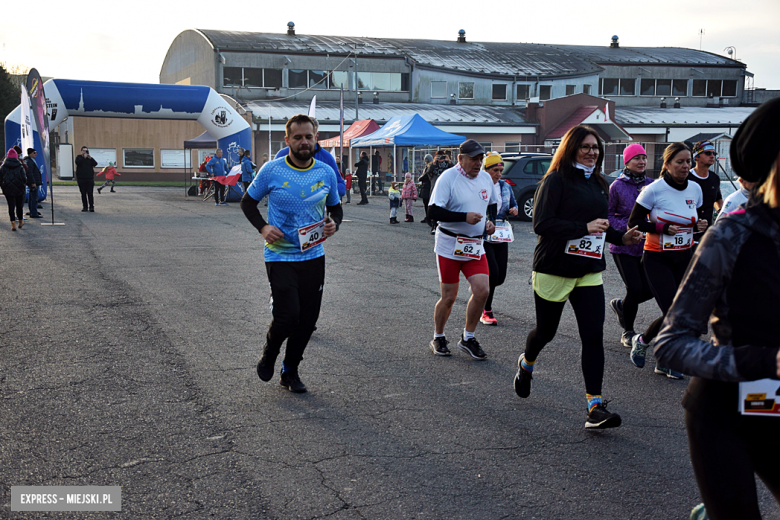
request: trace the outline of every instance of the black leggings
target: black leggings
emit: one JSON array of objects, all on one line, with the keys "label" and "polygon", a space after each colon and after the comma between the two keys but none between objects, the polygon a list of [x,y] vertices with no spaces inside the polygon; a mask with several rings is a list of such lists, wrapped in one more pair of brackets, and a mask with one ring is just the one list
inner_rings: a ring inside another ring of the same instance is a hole
[{"label": "black leggings", "polygon": [[644,269],[652,292],[663,315],[653,321],[642,336],[644,343],[648,343],[658,335],[666,314],[671,306],[677,291],[683,279],[691,257],[691,250],[674,252],[661,252],[645,251],[643,258]]},{"label": "black leggings", "polygon": [[773,417],[744,417],[734,413],[692,412],[686,411],[686,422],[691,460],[698,486],[708,517],[712,520],[728,519],[761,520],[757,497],[755,475],[759,477],[780,504],[780,453],[777,449],[777,442],[780,437],[780,420]]},{"label": "black leggings", "polygon": [[623,281],[626,287],[626,294],[622,303],[623,314],[626,330],[633,331],[635,319],[638,312],[639,305],[653,298],[653,294],[650,288],[645,271],[643,266],[642,257],[637,257],[625,254],[612,254],[613,258]]},{"label": "black leggings", "polygon": [[81,195],[83,209],[94,209],[94,180],[86,180],[84,181],[77,181],[77,182]]},{"label": "black leggings", "polygon": [[[605,314],[604,291],[602,284],[597,286],[578,287],[571,292],[569,299],[575,314],[582,344],[581,363],[587,393],[593,395],[601,395],[604,367],[603,330]],[[525,355],[529,361],[535,361],[544,346],[555,337],[565,303],[545,300],[534,292],[536,315],[536,327],[527,336]]]},{"label": "black leggings", "polygon": [[490,289],[488,297],[485,304],[485,311],[492,311],[492,304],[495,288],[503,284],[506,278],[508,259],[508,243],[497,243],[483,242],[489,268],[489,283]]},{"label": "black leggings", "polygon": [[[24,195],[15,196],[6,194],[4,194],[7,201],[9,214],[11,223],[17,220],[22,221],[23,217]],[[19,217],[15,219],[15,213]]]},{"label": "black leggings", "polygon": [[320,311],[325,271],[325,256],[314,259],[298,262],[266,262],[266,270],[271,287],[273,302],[272,321],[267,334],[267,351],[275,357],[279,352],[283,343],[287,338],[287,346],[285,354],[284,363],[286,369],[296,369],[303,357],[304,351],[316,325]]}]

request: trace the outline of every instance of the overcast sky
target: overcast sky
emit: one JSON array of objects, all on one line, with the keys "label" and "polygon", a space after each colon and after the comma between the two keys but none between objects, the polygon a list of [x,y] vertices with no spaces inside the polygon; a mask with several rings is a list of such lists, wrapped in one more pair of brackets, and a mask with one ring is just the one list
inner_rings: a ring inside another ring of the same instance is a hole
[{"label": "overcast sky", "polygon": [[37,68],[42,76],[103,81],[158,83],[160,68],[170,44],[181,31],[192,28],[283,33],[289,20],[295,23],[298,34],[455,40],[459,29],[465,29],[468,41],[500,41],[556,44],[609,45],[612,34],[619,35],[621,46],[700,47],[699,29],[705,29],[700,49],[725,56],[728,45],[736,48],[736,58],[748,65],[748,70],[755,74],[755,86],[780,90],[780,0],[710,0],[706,2],[685,2],[678,0],[603,2],[585,2],[578,0],[473,2],[456,0],[430,7],[428,2],[397,0],[392,2],[342,1],[251,2],[167,1],[137,0],[119,3],[93,0],[70,2],[43,0],[21,7],[13,21],[7,17],[0,26],[0,62]]}]

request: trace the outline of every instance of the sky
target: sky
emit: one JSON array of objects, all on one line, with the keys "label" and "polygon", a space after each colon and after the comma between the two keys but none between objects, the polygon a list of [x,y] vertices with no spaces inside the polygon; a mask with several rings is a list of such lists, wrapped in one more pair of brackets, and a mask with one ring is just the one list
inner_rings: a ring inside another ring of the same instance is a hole
[{"label": "sky", "polygon": [[[0,61],[8,66],[36,67],[42,76],[101,81],[159,83],[159,72],[166,54],[176,35],[189,28],[284,33],[292,20],[298,34],[391,38],[455,40],[459,29],[464,29],[468,41],[490,41],[608,46],[613,35],[619,35],[621,47],[675,47],[700,48],[700,28],[702,50],[726,56],[725,47],[736,47],[736,58],[746,64],[755,77],[755,88],[780,89],[780,0],[710,0],[706,2],[684,2],[673,0],[607,2],[498,0],[487,3],[459,0],[442,3],[396,0],[390,3],[308,1],[245,3],[220,10],[221,3],[195,0],[112,2],[89,0],[70,2],[42,0],[25,7],[25,15],[15,22],[5,21],[0,27]],[[36,35],[35,30],[43,31],[43,38]],[[41,8],[41,15],[29,11]]]}]

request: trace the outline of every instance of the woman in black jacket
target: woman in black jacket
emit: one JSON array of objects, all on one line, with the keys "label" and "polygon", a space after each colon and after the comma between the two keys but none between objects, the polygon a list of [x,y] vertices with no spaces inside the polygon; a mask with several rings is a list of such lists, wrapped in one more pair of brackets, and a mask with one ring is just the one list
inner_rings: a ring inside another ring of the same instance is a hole
[{"label": "woman in black jacket", "polygon": [[25,190],[28,183],[28,175],[25,171],[18,157],[18,153],[12,148],[8,150],[5,160],[0,168],[0,186],[7,201],[9,213],[13,231],[16,231],[16,222],[18,219],[18,226],[20,230],[23,226],[24,222],[23,217],[23,209]]},{"label": "woman in black jacket", "polygon": [[[683,399],[692,465],[708,517],[713,520],[738,518],[746,520],[761,519],[757,500],[755,476],[760,477],[780,504],[780,453],[777,448],[780,431],[780,339],[777,333],[777,318],[780,313],[780,172],[780,98],[762,105],[749,116],[734,135],[730,151],[733,170],[743,179],[756,183],[744,208],[718,218],[696,249],[687,272],[656,340],[655,355],[659,363],[692,376]],[[712,324],[712,341],[701,340],[701,331],[707,331],[708,322]]]},{"label": "woman in black jacket", "polygon": [[604,255],[606,242],[622,245],[636,244],[641,240],[641,233],[632,228],[624,234],[610,227],[608,220],[608,186],[601,173],[604,152],[603,145],[597,133],[590,127],[579,125],[567,132],[535,194],[533,226],[538,236],[533,265],[533,283],[536,313],[536,326],[527,337],[525,352],[520,356],[514,386],[517,395],[524,398],[529,396],[534,365],[542,348],[554,338],[566,300],[570,301],[576,317],[582,343],[582,369],[585,381],[588,412],[585,428],[607,428],[621,426],[620,415],[607,411],[601,396],[604,365],[603,330],[605,315],[605,301],[601,273],[606,267]]}]

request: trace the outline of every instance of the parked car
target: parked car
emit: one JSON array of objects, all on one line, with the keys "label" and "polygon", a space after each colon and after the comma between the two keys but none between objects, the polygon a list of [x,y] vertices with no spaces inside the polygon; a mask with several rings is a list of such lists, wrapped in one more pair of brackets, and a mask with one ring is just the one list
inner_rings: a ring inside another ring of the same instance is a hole
[{"label": "parked car", "polygon": [[[533,217],[533,205],[534,195],[540,181],[549,168],[553,155],[544,153],[503,153],[502,155],[505,167],[502,178],[512,187],[519,208],[518,219],[525,221],[531,221]],[[611,184],[616,177],[605,176],[607,183]]]}]

